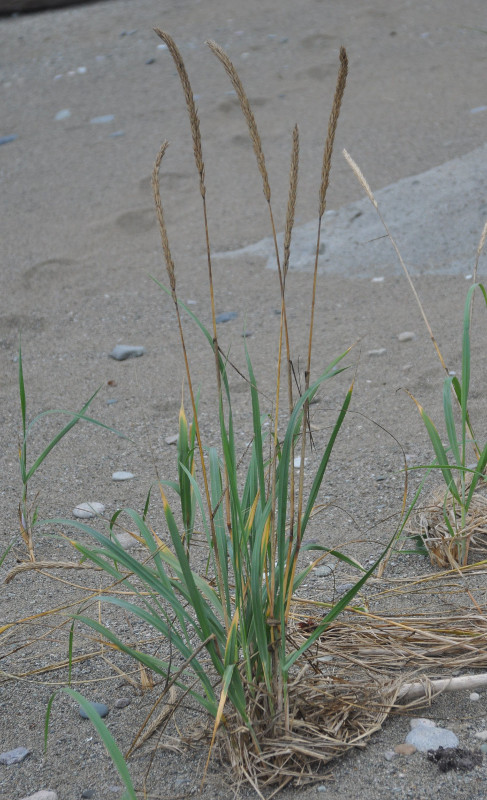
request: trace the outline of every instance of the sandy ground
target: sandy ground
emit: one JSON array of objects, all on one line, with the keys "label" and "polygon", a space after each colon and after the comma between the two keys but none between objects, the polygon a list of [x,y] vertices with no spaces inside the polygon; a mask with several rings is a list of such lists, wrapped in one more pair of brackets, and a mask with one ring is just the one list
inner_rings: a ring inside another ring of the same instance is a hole
[{"label": "sandy ground", "polygon": [[[130,436],[130,441],[79,425],[43,465],[32,485],[42,518],[69,516],[79,501],[103,501],[109,514],[126,505],[141,510],[154,476],[174,477],[176,452],[164,440],[176,431],[183,375],[174,313],[169,299],[155,288],[149,274],[165,279],[150,186],[151,167],[162,139],[171,141],[162,175],[162,189],[180,296],[209,322],[203,227],[185,106],[173,64],[152,30],[155,25],[171,33],[182,51],[197,99],[204,142],[212,247],[220,252],[243,248],[269,235],[267,210],[246,129],[226,76],[203,42],[213,38],[226,49],[238,68],[255,111],[266,155],[278,229],[283,227],[292,126],[300,122],[301,166],[297,225],[316,218],[323,143],[336,77],[339,45],[346,45],[351,68],[338,133],[327,208],[335,210],[362,197],[362,191],[340,153],[346,146],[376,190],[464,156],[485,144],[487,36],[472,29],[486,27],[482,0],[390,0],[292,1],[178,0],[114,0],[64,10],[0,19],[0,137],[17,137],[0,146],[1,213],[0,380],[1,550],[18,532],[17,510],[21,486],[17,464],[20,418],[17,384],[19,334],[21,333],[29,417],[49,408],[76,409],[101,385],[91,411],[96,418]],[[392,529],[379,520],[401,508],[400,449],[372,419],[393,432],[416,465],[431,459],[430,447],[412,402],[400,388],[408,387],[435,418],[441,409],[442,372],[403,275],[381,269],[379,283],[338,254],[332,270],[321,277],[314,354],[315,372],[359,338],[352,363],[358,363],[353,409],[341,437],[325,491],[336,502],[335,517],[317,534],[361,558],[377,555]],[[67,657],[66,629],[27,649],[16,649],[41,629],[28,626],[2,640],[0,669],[23,678],[1,683],[0,751],[24,745],[33,753],[20,766],[0,767],[0,798],[15,800],[45,787],[56,790],[60,800],[71,800],[90,788],[96,798],[121,797],[120,781],[88,723],[80,723],[72,703],[63,696],[55,701],[48,754],[43,754],[44,713],[52,688],[65,682],[65,672],[35,675],[31,671]],[[337,764],[324,796],[379,798],[485,797],[486,766],[472,773],[440,775],[420,754],[387,763],[383,752],[405,739],[407,717],[391,719],[365,750]],[[222,258],[215,262],[217,312],[238,311],[238,318],[221,328],[222,343],[242,366],[242,326],[253,332],[247,341],[263,389],[272,387],[279,303],[276,273],[265,268],[266,257],[255,253],[247,259]],[[73,684],[91,698],[111,704],[110,729],[125,748],[154,699],[127,686],[101,658],[76,666]],[[417,285],[449,368],[460,370],[463,302],[468,286],[463,267],[456,272],[418,275]],[[0,587],[1,620],[7,622],[72,601],[97,588],[95,580],[54,581],[45,574],[27,573]],[[158,750],[146,785],[149,797],[183,797],[195,790],[206,752],[204,746],[178,754]],[[461,695],[441,697],[427,713],[457,732],[464,746],[475,746],[474,732],[487,728],[485,696],[475,705]],[[201,386],[204,435],[210,440],[216,433],[213,379],[202,338],[188,326],[188,345],[196,382]],[[310,289],[307,273],[290,273],[288,304],[296,364],[304,364]],[[472,384],[472,414],[485,421],[484,323],[478,313],[472,355],[477,366]],[[480,187],[463,231],[472,266],[487,200]],[[346,380],[324,390],[314,421],[326,428],[344,395]],[[203,797],[230,798],[235,788],[215,761]],[[429,223],[427,202],[421,231],[433,260],[448,233]],[[72,557],[63,541],[39,535],[37,558]],[[143,358],[118,363],[107,356],[117,343],[144,345]],[[33,431],[32,459],[59,424],[49,416]],[[242,444],[248,432],[245,389],[234,379]],[[147,747],[129,763],[138,788],[141,784],[152,752]],[[428,568],[415,557],[398,556],[397,573],[411,576]],[[3,565],[2,579],[24,553],[18,540]],[[317,788],[288,788],[282,797],[315,798]],[[110,476],[118,468],[134,472],[134,481],[115,485]],[[113,710],[114,700],[128,694],[133,702],[124,710]],[[154,500],[150,519],[162,530],[161,512]],[[422,594],[410,598],[412,608],[425,608]],[[398,231],[411,229],[395,208]],[[397,335],[412,330],[416,338],[401,344]],[[485,187],[485,165],[480,158],[477,175]],[[484,601],[485,584],[475,586],[477,602]],[[314,591],[329,596],[334,587],[314,585]]]}]

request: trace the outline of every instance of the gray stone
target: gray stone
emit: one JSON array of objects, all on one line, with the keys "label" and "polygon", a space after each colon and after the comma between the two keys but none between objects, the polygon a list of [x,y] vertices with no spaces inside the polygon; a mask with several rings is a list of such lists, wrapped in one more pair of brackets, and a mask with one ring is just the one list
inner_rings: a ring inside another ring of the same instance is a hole
[{"label": "gray stone", "polygon": [[51,790],[41,790],[27,797],[21,798],[21,800],[58,800],[58,796],[56,792]]},{"label": "gray stone", "polygon": [[411,331],[405,331],[397,335],[399,342],[404,342],[411,341],[415,339],[415,333]]},{"label": "gray stone", "polygon": [[18,747],[12,750],[0,753],[0,764],[9,765],[20,763],[32,752],[24,747]]},{"label": "gray stone", "polygon": [[13,141],[17,139],[19,137],[15,134],[11,134],[13,135],[9,135],[0,137],[0,145],[3,145]]},{"label": "gray stone", "polygon": [[314,574],[319,577],[324,577],[330,575],[333,571],[333,565],[323,564],[318,566],[314,569]]},{"label": "gray stone", "polygon": [[[107,716],[109,712],[109,708],[105,704],[96,702],[90,702],[90,705],[102,718]],[[79,712],[80,716],[84,719],[89,719],[88,715],[83,707],[79,706]]]},{"label": "gray stone", "polygon": [[421,752],[426,752],[429,750],[436,750],[440,747],[446,748],[457,747],[459,743],[457,736],[450,730],[439,727],[432,727],[423,725],[419,725],[409,732],[406,738],[406,743],[413,745]]},{"label": "gray stone", "polygon": [[131,358],[139,357],[145,354],[145,348],[142,346],[138,346],[124,345],[120,344],[115,346],[115,347],[109,355],[112,358],[116,360],[121,361]]},{"label": "gray stone", "polygon": [[126,471],[117,471],[112,474],[112,480],[117,481],[125,481],[134,478],[134,474],[130,472]]},{"label": "gray stone", "polygon": [[87,502],[78,504],[73,511],[73,515],[78,518],[83,519],[88,519],[93,518],[102,514],[105,512],[105,507],[102,503],[96,502]]},{"label": "gray stone", "polygon": [[355,585],[354,583],[348,582],[350,583],[345,583],[338,586],[336,591],[339,596],[343,595],[350,591]]},{"label": "gray stone", "polygon": [[387,352],[386,348],[380,348],[376,349],[373,349],[369,351],[368,350],[368,355],[371,356],[379,356],[383,355]]},{"label": "gray stone", "polygon": [[116,700],[114,704],[114,707],[118,709],[123,709],[127,707],[131,703],[131,699],[128,697],[121,697]]},{"label": "gray stone", "polygon": [[223,312],[216,316],[216,323],[225,323],[234,319],[238,317],[238,312]]},{"label": "gray stone", "polygon": [[114,119],[114,115],[101,115],[103,116],[98,116],[91,119],[90,122],[92,124],[105,124],[113,121]]},{"label": "gray stone", "polygon": [[95,793],[95,789],[84,789],[81,793],[81,798],[84,800],[89,800],[94,797]]}]

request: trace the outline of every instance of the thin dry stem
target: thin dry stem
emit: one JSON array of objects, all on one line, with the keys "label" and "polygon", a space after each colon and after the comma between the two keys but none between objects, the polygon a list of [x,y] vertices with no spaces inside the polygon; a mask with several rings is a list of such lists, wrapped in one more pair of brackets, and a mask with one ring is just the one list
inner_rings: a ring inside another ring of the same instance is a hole
[{"label": "thin dry stem", "polygon": [[433,344],[441,365],[448,375],[448,369],[446,365],[437,342],[435,338],[418,294],[414,285],[408,269],[402,257],[398,247],[382,215],[375,198],[367,182],[360,169],[348,152],[344,149],[343,154],[376,210],[380,220],[391,242],[408,281]]},{"label": "thin dry stem", "polygon": [[250,135],[263,183],[263,190],[268,203],[271,197],[271,193],[266,166],[259,133],[249,101],[237,72],[231,60],[222,48],[215,41],[209,40],[206,43],[223,65],[237,94],[243,113],[248,125]]}]

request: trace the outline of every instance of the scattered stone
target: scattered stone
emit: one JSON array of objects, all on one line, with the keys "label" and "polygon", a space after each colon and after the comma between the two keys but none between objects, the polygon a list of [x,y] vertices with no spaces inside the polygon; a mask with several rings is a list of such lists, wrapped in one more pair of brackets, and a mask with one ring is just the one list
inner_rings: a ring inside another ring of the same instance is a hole
[{"label": "scattered stone", "polygon": [[462,771],[470,771],[482,764],[483,757],[482,753],[456,747],[449,747],[445,748],[440,746],[435,750],[429,750],[427,754],[427,759],[438,764],[439,770],[444,773],[451,770]]},{"label": "scattered stone", "polygon": [[480,747],[480,751],[484,754],[487,754],[487,743],[483,743]]},{"label": "scattered stone", "polygon": [[121,137],[125,135],[125,132],[122,128],[121,130],[118,130],[111,133],[109,135],[110,138],[114,138]]},{"label": "scattered stone", "polygon": [[69,109],[63,109],[56,113],[55,118],[56,121],[61,121],[67,119],[71,116],[71,113]]},{"label": "scattered stone", "polygon": [[355,586],[355,584],[350,582],[351,583],[345,583],[338,586],[336,591],[339,596],[346,594],[349,591]]},{"label": "scattered stone", "polygon": [[176,435],[167,436],[165,440],[166,444],[171,445],[177,445],[178,441],[178,434],[174,434]]},{"label": "scattered stone", "polygon": [[412,729],[416,728],[420,726],[429,727],[436,727],[436,723],[434,720],[426,718],[411,718],[410,723],[410,728]]},{"label": "scattered stone", "polygon": [[117,471],[112,474],[112,480],[117,481],[124,481],[129,480],[135,477],[133,473],[126,471]]},{"label": "scattered stone", "polygon": [[109,355],[112,358],[116,360],[121,361],[131,358],[139,357],[145,354],[145,348],[141,346],[120,345],[116,345],[112,351]]},{"label": "scattered stone", "polygon": [[384,277],[382,276],[372,277],[372,282],[377,283],[385,282],[384,281]]},{"label": "scattered stone", "polygon": [[119,544],[124,550],[128,550],[134,547],[138,544],[137,540],[129,533],[122,533],[117,533],[116,537],[114,537]]},{"label": "scattered stone", "polygon": [[375,349],[368,351],[368,355],[371,356],[379,356],[383,355],[387,352],[386,348],[377,348],[379,349]]},{"label": "scattered stone", "polygon": [[477,692],[473,692],[469,694],[469,700],[473,702],[480,700],[480,694]]},{"label": "scattered stone", "polygon": [[483,730],[485,731],[480,731],[475,734],[475,737],[483,741],[487,741],[487,730]]},{"label": "scattered stone", "polygon": [[[90,702],[90,706],[99,714],[99,716],[103,718],[107,716],[109,712],[109,708],[105,704],[96,702]],[[84,719],[89,719],[88,715],[82,706],[79,706],[79,712],[80,716]]]},{"label": "scattered stone", "polygon": [[222,312],[216,316],[216,323],[225,323],[234,319],[238,317],[238,312]]},{"label": "scattered stone", "polygon": [[118,709],[123,709],[127,707],[131,702],[131,698],[127,697],[121,697],[116,700],[114,704],[114,707]]},{"label": "scattered stone", "polygon": [[447,748],[454,748],[458,747],[459,741],[456,735],[451,730],[438,727],[432,727],[424,725],[419,725],[409,732],[406,738],[406,744],[412,744],[421,752],[426,752],[430,750],[436,750],[440,747]]},{"label": "scattered stone", "polygon": [[412,744],[400,743],[394,747],[394,751],[396,754],[408,756],[416,752],[417,748]]},{"label": "scattered stone", "polygon": [[103,116],[98,116],[91,119],[90,122],[92,124],[105,124],[113,121],[115,117],[113,116],[115,115],[101,115]]},{"label": "scattered stone", "polygon": [[391,750],[388,750],[384,752],[384,757],[387,761],[391,761],[395,758],[397,754],[395,751]]},{"label": "scattered stone", "polygon": [[18,747],[12,750],[0,753],[0,764],[9,766],[15,764],[21,763],[30,753],[31,751],[24,747]]},{"label": "scattered stone", "polygon": [[56,792],[51,790],[41,790],[27,797],[21,798],[21,800],[58,800],[58,796]]},{"label": "scattered stone", "polygon": [[86,789],[81,792],[81,798],[84,800],[89,800],[94,797],[95,793],[95,789]]},{"label": "scattered stone", "polygon": [[415,333],[411,331],[405,331],[397,335],[399,342],[405,342],[410,341],[415,339]]},{"label": "scattered stone", "polygon": [[96,502],[79,503],[73,511],[73,515],[78,518],[83,519],[89,519],[101,515],[105,512],[105,507],[102,503]]},{"label": "scattered stone", "polygon": [[318,577],[324,577],[329,575],[334,572],[333,571],[334,569],[332,565],[324,564],[317,566],[314,571],[314,574]]},{"label": "scattered stone", "polygon": [[0,137],[0,145],[4,145],[5,144],[13,141],[17,139],[18,138],[17,134],[11,134],[13,135],[9,135]]},{"label": "scattered stone", "polygon": [[114,398],[107,400],[106,403],[108,405],[112,405],[118,403],[118,399]]},{"label": "scattered stone", "polygon": [[327,791],[327,789],[326,785],[320,785],[317,787],[317,791],[319,792],[323,792]]},{"label": "scattered stone", "polygon": [[483,111],[487,110],[487,106],[486,105],[482,105],[482,106],[475,107],[471,109],[470,108],[470,113],[474,114],[483,112]]}]

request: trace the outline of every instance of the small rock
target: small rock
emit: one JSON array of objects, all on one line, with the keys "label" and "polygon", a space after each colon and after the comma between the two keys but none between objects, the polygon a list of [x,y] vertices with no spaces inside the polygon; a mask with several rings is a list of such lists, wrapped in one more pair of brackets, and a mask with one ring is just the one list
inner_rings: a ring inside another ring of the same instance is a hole
[{"label": "small rock", "polygon": [[407,755],[405,756],[411,755],[416,751],[416,747],[411,744],[400,743],[394,747],[394,753],[401,755]]},{"label": "small rock", "polygon": [[125,131],[122,129],[120,130],[118,130],[111,133],[109,135],[110,138],[116,138],[121,137],[125,135]]},{"label": "small rock", "polygon": [[459,743],[457,736],[450,730],[439,727],[432,727],[423,725],[419,725],[409,732],[406,738],[406,744],[412,744],[421,752],[426,752],[429,750],[436,750],[440,747],[446,748],[457,747]]},{"label": "small rock", "polygon": [[79,503],[73,511],[73,515],[78,518],[83,519],[89,519],[101,515],[105,512],[105,507],[102,503],[96,502]]},{"label": "small rock", "polygon": [[131,699],[128,697],[121,697],[116,700],[114,704],[114,707],[118,709],[122,709],[127,707],[131,702]]},{"label": "small rock", "polygon": [[51,790],[41,790],[27,797],[21,798],[21,800],[58,800],[58,796],[56,792]]},{"label": "small rock", "polygon": [[482,743],[484,744],[480,745],[480,750],[483,754],[487,754],[487,743]]},{"label": "small rock", "polygon": [[368,351],[368,355],[371,356],[379,356],[383,355],[387,352],[386,348],[377,348],[379,349],[375,349]]},{"label": "small rock", "polygon": [[[107,716],[109,712],[109,708],[105,704],[96,702],[90,702],[90,706],[99,714],[99,716],[103,718]],[[79,706],[79,712],[80,716],[84,719],[89,719],[88,715],[83,707]]]},{"label": "small rock", "polygon": [[84,800],[89,800],[94,797],[95,793],[95,789],[86,789],[81,792],[81,798]]},{"label": "small rock", "polygon": [[145,65],[151,65],[155,63],[156,61],[156,59],[154,58],[150,58],[145,61]]},{"label": "small rock", "polygon": [[338,586],[336,591],[339,596],[346,594],[349,591],[355,586],[355,584],[350,582],[351,583],[345,583]]},{"label": "small rock", "polygon": [[391,761],[395,758],[397,754],[395,751],[391,750],[388,750],[384,752],[384,757],[387,761]]},{"label": "small rock", "polygon": [[434,720],[426,718],[411,718],[410,723],[410,729],[414,729],[421,726],[428,727],[436,727],[436,723]]},{"label": "small rock", "polygon": [[18,747],[12,750],[0,753],[0,764],[8,765],[9,766],[15,764],[20,763],[32,752],[24,747]]},{"label": "small rock", "polygon": [[121,361],[131,358],[139,357],[145,354],[145,348],[141,346],[120,345],[122,344],[116,346],[109,355],[112,358],[116,360]]},{"label": "small rock", "polygon": [[113,405],[117,403],[118,403],[118,399],[114,398],[112,398],[106,401],[107,406],[108,405]]},{"label": "small rock", "polygon": [[167,436],[165,440],[166,444],[171,445],[176,445],[178,442],[178,434],[174,434],[176,435]]},{"label": "small rock", "polygon": [[480,694],[477,692],[473,692],[469,694],[469,700],[473,702],[480,700]]},{"label": "small rock", "polygon": [[216,316],[216,323],[225,323],[234,319],[238,317],[238,312],[223,312]]},{"label": "small rock", "polygon": [[69,109],[63,109],[56,113],[55,118],[56,121],[61,121],[67,119],[71,116],[71,113]]},{"label": "small rock", "polygon": [[314,574],[319,577],[323,577],[327,576],[332,573],[333,573],[333,566],[327,564],[323,564],[318,566],[314,569]]},{"label": "small rock", "polygon": [[487,741],[487,730],[483,730],[485,731],[480,731],[475,734],[475,737],[483,741]]},{"label": "small rock", "polygon": [[101,116],[95,117],[90,120],[91,125],[92,124],[105,124],[113,121],[115,117],[113,116],[115,115],[103,115]]},{"label": "small rock", "polygon": [[326,785],[320,785],[317,787],[317,791],[319,792],[323,792],[327,791],[327,789]]},{"label": "small rock", "polygon": [[114,537],[119,544],[124,550],[128,550],[134,547],[138,544],[137,540],[129,533],[122,533],[117,533],[116,537]]},{"label": "small rock", "polygon": [[112,474],[112,480],[117,481],[124,481],[129,480],[135,477],[133,473],[126,471],[117,471]]},{"label": "small rock", "polygon": [[415,339],[415,333],[411,331],[405,331],[397,335],[399,342],[405,342],[410,341]]},{"label": "small rock", "polygon": [[372,282],[377,283],[385,282],[384,281],[384,277],[382,276],[379,276],[372,278]]},{"label": "small rock", "polygon": [[19,137],[15,134],[11,134],[13,135],[9,135],[0,137],[0,145],[3,145],[13,141],[17,139]]}]

